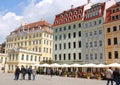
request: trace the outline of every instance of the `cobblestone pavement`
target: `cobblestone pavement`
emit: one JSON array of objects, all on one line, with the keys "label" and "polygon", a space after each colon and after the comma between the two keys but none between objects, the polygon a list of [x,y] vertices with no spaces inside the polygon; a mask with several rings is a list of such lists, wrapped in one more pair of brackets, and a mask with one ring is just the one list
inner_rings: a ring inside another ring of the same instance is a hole
[{"label": "cobblestone pavement", "polygon": [[28,79],[24,80],[19,80],[21,79],[17,80],[14,80],[14,74],[9,74],[11,73],[7,74],[9,73],[0,73],[0,85],[106,85],[106,81],[93,79],[88,79],[76,78],[78,79],[74,78],[64,77],[55,76],[51,77],[48,75],[38,75],[36,76],[36,80],[32,81],[34,80],[26,80]]}]

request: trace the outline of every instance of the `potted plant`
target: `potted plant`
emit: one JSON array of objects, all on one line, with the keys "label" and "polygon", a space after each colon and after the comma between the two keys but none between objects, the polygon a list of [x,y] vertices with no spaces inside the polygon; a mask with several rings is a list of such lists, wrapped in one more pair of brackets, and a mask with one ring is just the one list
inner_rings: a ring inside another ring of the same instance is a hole
[{"label": "potted plant", "polygon": [[97,80],[101,80],[101,75],[99,73],[97,76]]},{"label": "potted plant", "polygon": [[67,71],[64,71],[64,77],[67,77]]},{"label": "potted plant", "polygon": [[75,72],[75,78],[78,78],[78,74],[79,73]]},{"label": "potted plant", "polygon": [[89,73],[87,73],[86,76],[87,79],[90,79],[91,74]]}]

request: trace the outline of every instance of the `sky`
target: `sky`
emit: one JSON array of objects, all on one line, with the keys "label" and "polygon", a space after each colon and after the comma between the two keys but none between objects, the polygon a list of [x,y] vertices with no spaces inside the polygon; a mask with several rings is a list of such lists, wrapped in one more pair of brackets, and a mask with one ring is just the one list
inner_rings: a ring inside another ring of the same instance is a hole
[{"label": "sky", "polygon": [[[53,24],[55,16],[56,15],[62,12],[71,8],[71,5],[74,5],[74,7],[80,6],[86,4],[87,4],[87,0],[0,0],[0,30],[1,28],[0,33],[0,43],[3,43],[6,39],[6,38],[10,33],[11,32],[17,28],[22,24],[25,23],[29,23],[39,21],[42,19],[45,20],[50,23]],[[91,0],[92,3],[95,3],[109,1],[107,0]],[[116,1],[120,1],[120,0],[116,0]]]}]

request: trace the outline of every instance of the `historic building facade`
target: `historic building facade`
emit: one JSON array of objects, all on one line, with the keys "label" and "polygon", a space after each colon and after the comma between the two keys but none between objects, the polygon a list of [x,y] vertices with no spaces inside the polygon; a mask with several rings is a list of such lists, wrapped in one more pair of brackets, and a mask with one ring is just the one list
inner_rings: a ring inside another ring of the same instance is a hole
[{"label": "historic building facade", "polygon": [[113,0],[109,0],[109,1],[102,3],[98,3],[91,6],[91,8],[85,11],[84,23],[84,27],[83,32],[84,33],[83,38],[84,46],[83,44],[83,49],[84,59],[85,63],[97,63],[95,64],[101,63],[105,63],[104,48],[104,22],[106,11],[106,9],[115,3],[115,1]]},{"label": "historic building facade", "polygon": [[[11,61],[7,61],[10,71],[11,69],[12,68],[16,66],[14,65],[13,67],[14,59],[13,61],[9,59],[11,58],[9,57],[13,57],[10,59],[14,58],[14,54],[12,51],[12,54],[10,50],[15,49],[20,50],[18,49],[22,49],[28,51],[34,51],[30,53],[39,52],[40,59],[39,63],[46,62],[47,62],[51,61],[52,55],[52,39],[53,37],[52,33],[51,24],[50,24],[43,20],[41,20],[41,21],[28,24],[22,26],[12,32],[11,33],[8,37],[7,35],[6,43],[5,52],[10,54],[8,56],[8,60],[9,60]],[[22,54],[17,54],[17,55],[19,59],[22,55]],[[23,60],[23,62],[27,64],[26,61]],[[28,54],[24,54],[24,51],[23,54],[24,55],[26,55]],[[35,55],[37,54],[33,54],[31,55]],[[22,51],[18,52],[21,53],[21,52]],[[10,66],[11,65],[13,66]]]},{"label": "historic building facade", "polygon": [[61,64],[64,63],[70,64],[73,63],[83,63],[82,45],[82,32],[83,24],[82,20],[83,22],[84,11],[88,9],[89,7],[90,9],[91,4],[89,1],[87,5],[85,5],[74,8],[72,5],[70,10],[67,10],[55,16],[55,18],[53,26],[53,62]]},{"label": "historic building facade", "polygon": [[116,4],[112,6],[108,9],[107,8],[106,19],[104,26],[105,38],[105,52],[106,64],[117,62],[120,63],[120,2],[117,2]]}]

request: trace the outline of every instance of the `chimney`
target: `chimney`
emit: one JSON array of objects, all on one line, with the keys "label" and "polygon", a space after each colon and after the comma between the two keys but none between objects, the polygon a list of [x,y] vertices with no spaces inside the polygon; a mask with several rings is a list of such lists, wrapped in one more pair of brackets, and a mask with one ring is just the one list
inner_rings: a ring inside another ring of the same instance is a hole
[{"label": "chimney", "polygon": [[89,4],[90,2],[90,0],[86,0],[88,1]]},{"label": "chimney", "polygon": [[73,9],[74,5],[71,5],[71,9]]}]

